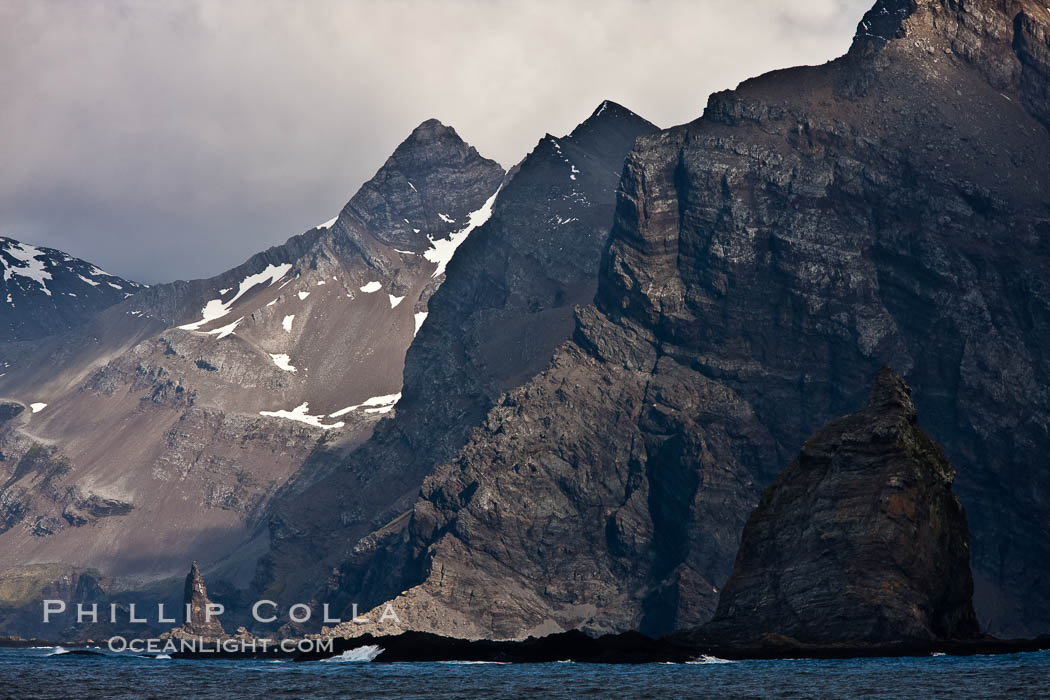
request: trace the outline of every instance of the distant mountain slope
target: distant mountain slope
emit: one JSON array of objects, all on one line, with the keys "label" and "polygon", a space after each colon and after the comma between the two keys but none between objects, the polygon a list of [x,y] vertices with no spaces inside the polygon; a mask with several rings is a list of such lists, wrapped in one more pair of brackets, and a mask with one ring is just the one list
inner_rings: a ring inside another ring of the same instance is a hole
[{"label": "distant mountain slope", "polygon": [[82,324],[92,315],[121,301],[143,288],[138,284],[107,273],[92,264],[51,248],[37,247],[0,235],[0,327],[3,331],[3,342],[34,339],[63,332]]},{"label": "distant mountain slope", "polygon": [[817,428],[861,401],[869,379],[883,363],[898,368],[912,387],[923,428],[940,443],[957,471],[956,492],[969,517],[976,608],[982,630],[1014,637],[1050,633],[1050,548],[1045,525],[1050,517],[1050,288],[1050,137],[1045,96],[1050,85],[1050,9],[1030,0],[880,0],[864,18],[848,56],[825,65],[777,71],[711,97],[703,119],[641,139],[628,159],[594,305],[580,310],[572,343],[559,348],[549,369],[499,400],[454,459],[428,477],[413,508],[398,521],[396,534],[361,543],[356,581],[371,582],[392,571],[407,572],[393,606],[406,626],[465,635],[510,636],[583,626],[596,630],[640,629],[653,635],[709,620],[732,569],[742,527],[763,490]]},{"label": "distant mountain slope", "polygon": [[400,391],[404,357],[453,251],[486,218],[505,175],[502,168],[462,141],[454,130],[432,119],[417,127],[338,216],[211,279],[158,285],[106,311],[84,327],[46,342],[8,346],[12,368],[0,381],[0,398],[29,407],[0,428],[0,567],[49,562],[93,567],[107,576],[133,576],[140,580],[182,573],[192,558],[208,565],[233,554],[229,567],[252,571],[253,553],[244,547],[266,502],[320,443],[336,451],[366,439],[377,420],[394,410]]},{"label": "distant mountain slope", "polygon": [[494,204],[492,218],[464,243],[448,267],[448,280],[433,297],[427,317],[406,358],[404,395],[392,420],[380,424],[373,439],[348,457],[309,463],[275,502],[271,524],[273,553],[260,571],[258,587],[279,586],[284,596],[313,596],[331,569],[347,563],[340,586],[343,599],[362,604],[400,586],[400,571],[389,571],[369,583],[354,580],[356,563],[371,549],[371,533],[406,512],[425,476],[459,449],[504,389],[517,385],[547,365],[554,349],[571,336],[574,308],[593,299],[601,254],[613,215],[616,188],[625,158],[637,137],[655,132],[657,127],[616,103],[604,102],[566,138],[546,135],[515,169]]}]

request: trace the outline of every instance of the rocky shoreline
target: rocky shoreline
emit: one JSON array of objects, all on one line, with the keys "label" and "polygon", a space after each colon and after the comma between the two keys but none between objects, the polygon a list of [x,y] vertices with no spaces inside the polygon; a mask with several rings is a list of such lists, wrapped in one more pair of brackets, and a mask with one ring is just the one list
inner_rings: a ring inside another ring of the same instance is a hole
[{"label": "rocky shoreline", "polygon": [[[1050,635],[1030,640],[1003,640],[991,637],[962,641],[944,641],[933,643],[902,642],[865,645],[809,645],[786,638],[770,637],[759,642],[741,645],[714,638],[700,641],[676,635],[654,639],[635,632],[591,637],[578,630],[519,641],[463,640],[429,633],[409,632],[391,636],[364,635],[360,637],[334,639],[331,651],[303,653],[283,651],[275,644],[266,651],[226,652],[178,652],[170,654],[171,659],[194,660],[217,660],[285,659],[297,662],[317,662],[339,657],[360,649],[378,647],[372,660],[377,663],[436,662],[551,663],[560,662],[611,664],[683,663],[713,660],[835,659],[897,657],[996,655],[1050,650]],[[28,648],[50,645],[42,640],[0,639],[0,648]],[[73,653],[99,653],[82,644],[61,644]]]}]

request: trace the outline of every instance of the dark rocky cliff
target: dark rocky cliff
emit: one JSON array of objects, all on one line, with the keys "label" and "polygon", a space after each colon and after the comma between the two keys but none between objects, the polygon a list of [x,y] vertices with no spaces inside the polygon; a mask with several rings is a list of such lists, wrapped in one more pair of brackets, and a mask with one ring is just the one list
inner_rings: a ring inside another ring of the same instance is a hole
[{"label": "dark rocky cliff", "polygon": [[914,388],[926,430],[937,436],[958,472],[956,490],[969,515],[977,611],[985,630],[1014,637],[1050,631],[1050,544],[1042,534],[1050,511],[1050,356],[1043,350],[1050,333],[1050,154],[1045,105],[1049,12],[1038,2],[881,1],[864,19],[849,55],[827,65],[778,71],[712,97],[702,120],[641,139],[627,163],[594,306],[580,310],[573,341],[558,350],[549,369],[502,397],[461,452],[427,479],[402,534],[388,537],[360,578],[407,570],[406,593],[395,598],[407,626],[475,636],[509,636],[581,625],[603,631],[636,628],[655,633],[701,624],[713,616],[720,586],[730,576],[743,524],[762,491],[820,425],[858,404],[870,376],[884,363],[898,368]]},{"label": "dark rocky cliff", "polygon": [[973,583],[969,561],[969,535],[964,510],[951,489],[955,474],[939,446],[916,423],[916,409],[907,386],[891,369],[881,370],[865,409],[830,421],[806,442],[799,457],[782,471],[776,482],[766,490],[744,529],[734,572],[721,594],[715,618],[704,631],[724,641],[747,643],[771,637],[818,645],[909,643],[976,638],[978,629],[972,602]]}]

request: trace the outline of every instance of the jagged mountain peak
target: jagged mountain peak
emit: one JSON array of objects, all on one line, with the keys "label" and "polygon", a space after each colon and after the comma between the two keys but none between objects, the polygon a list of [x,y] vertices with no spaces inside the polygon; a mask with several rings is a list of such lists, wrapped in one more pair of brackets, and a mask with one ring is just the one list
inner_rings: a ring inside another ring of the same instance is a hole
[{"label": "jagged mountain peak", "polygon": [[[564,167],[571,191],[575,192],[578,178],[586,178],[600,171],[604,177],[611,173],[617,178],[623,165],[623,159],[616,156],[632,149],[636,139],[659,131],[659,127],[619,104],[605,99],[594,110],[589,117],[575,127],[570,134],[560,137],[547,133],[538,142],[533,151],[511,172],[515,178],[520,171],[553,164],[557,167]],[[578,201],[586,206],[588,200],[584,198]],[[576,200],[578,193],[568,197]]]},{"label": "jagged mountain peak", "polygon": [[[340,215],[348,231],[361,227],[385,244],[418,252],[428,249],[431,240],[447,239],[467,226],[471,211],[468,204],[479,198],[484,201],[497,190],[504,177],[504,170],[497,162],[483,157],[451,128],[434,119],[428,119],[413,130],[378,171],[347,204]],[[459,201],[461,206],[449,208],[448,201]]]},{"label": "jagged mountain peak", "polygon": [[415,142],[420,142],[439,139],[443,137],[453,138],[465,144],[453,127],[447,125],[435,118],[430,118],[425,120],[413,129],[402,145]]},{"label": "jagged mountain peak", "polygon": [[640,122],[651,123],[624,106],[614,101],[606,99],[599,104],[588,118],[581,125],[603,121],[609,121],[622,118],[627,118]]},{"label": "jagged mountain peak", "polygon": [[581,123],[571,132],[570,137],[587,147],[593,141],[597,139],[605,140],[611,136],[616,137],[629,147],[639,133],[649,133],[659,130],[657,126],[623,106],[610,100],[603,100],[588,118]]},{"label": "jagged mountain peak", "polygon": [[432,118],[424,121],[414,128],[397,146],[383,167],[398,167],[405,169],[420,165],[415,160],[422,155],[432,158],[440,158],[459,159],[476,150],[463,140],[453,127],[446,125],[436,119]]}]

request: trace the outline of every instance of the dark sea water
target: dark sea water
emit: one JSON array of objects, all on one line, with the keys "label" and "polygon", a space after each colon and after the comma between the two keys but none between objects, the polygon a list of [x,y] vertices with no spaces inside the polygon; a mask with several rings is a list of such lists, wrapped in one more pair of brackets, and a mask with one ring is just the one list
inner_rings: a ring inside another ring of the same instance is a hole
[{"label": "dark sea water", "polygon": [[0,698],[155,698],[302,697],[424,698],[579,698],[594,697],[639,698],[737,697],[748,698],[883,698],[922,697],[1037,698],[1050,697],[1050,652],[993,656],[814,661],[806,660],[719,662],[618,666],[565,663],[525,665],[449,663],[405,663],[389,664],[362,662],[306,663],[263,661],[188,661],[131,657],[97,657],[54,654],[52,649],[0,650]]}]

